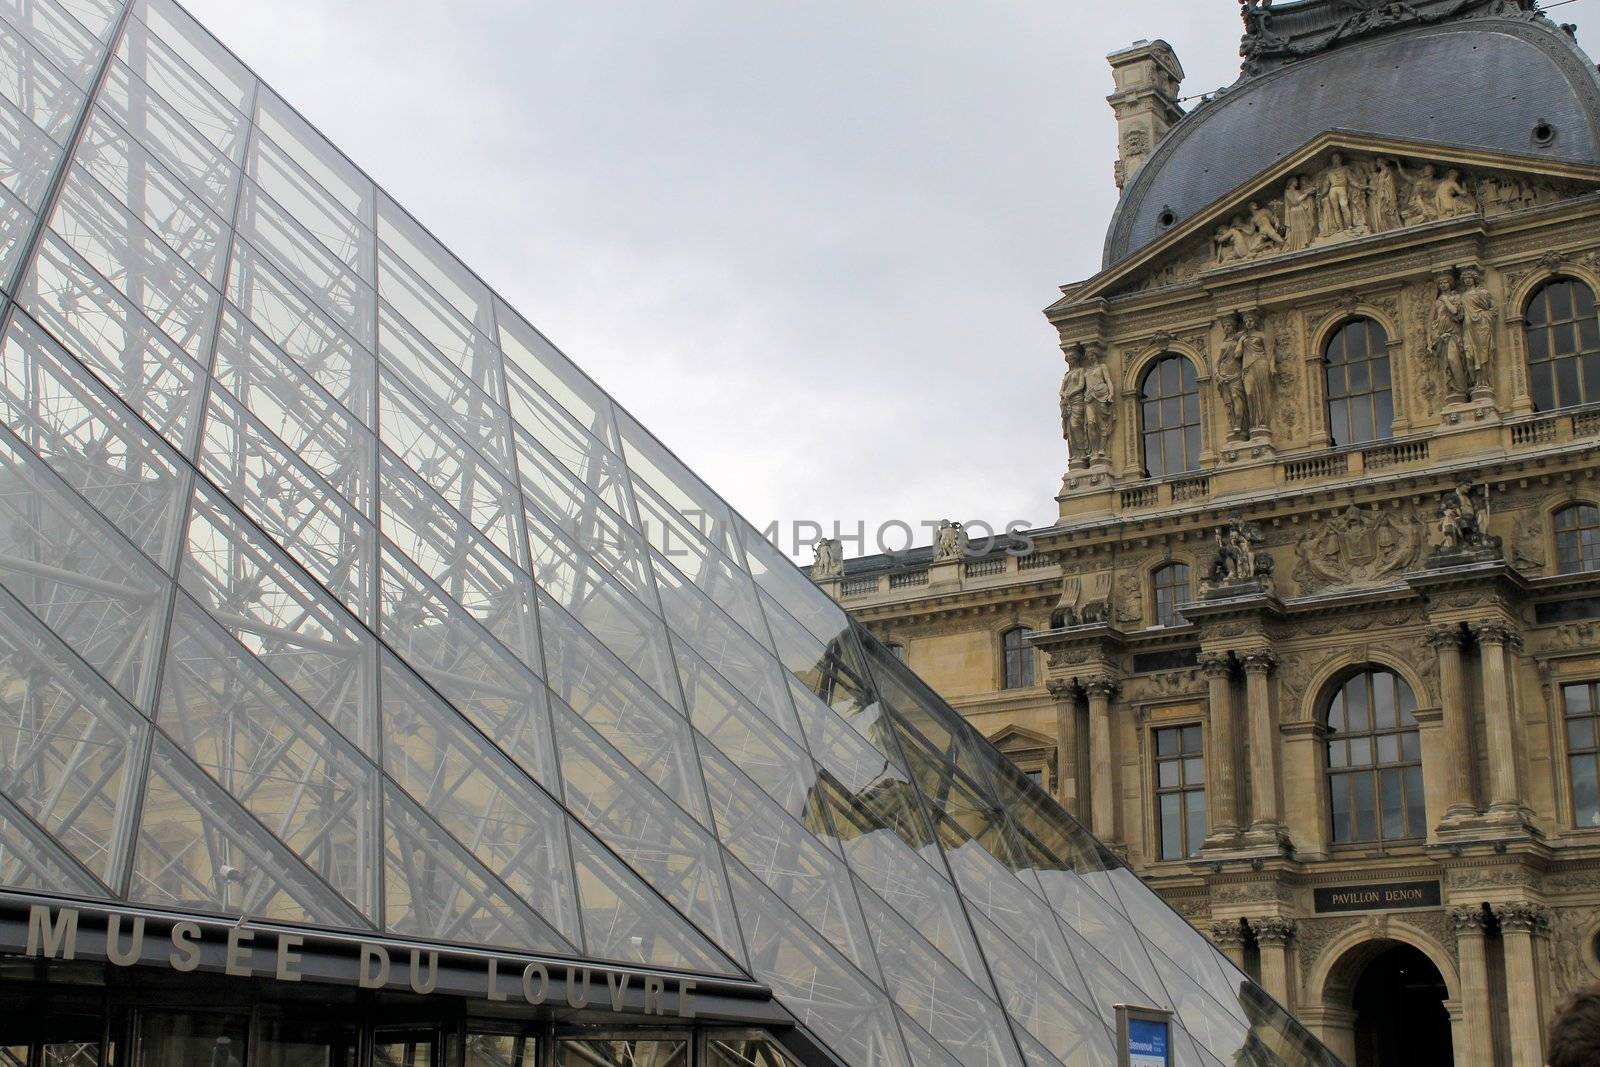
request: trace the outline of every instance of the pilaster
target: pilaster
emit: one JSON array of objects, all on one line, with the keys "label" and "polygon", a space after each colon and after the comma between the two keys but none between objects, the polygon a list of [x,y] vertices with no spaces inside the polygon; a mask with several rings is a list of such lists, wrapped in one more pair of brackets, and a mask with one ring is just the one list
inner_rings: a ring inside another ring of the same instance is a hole
[{"label": "pilaster", "polygon": [[1250,755],[1252,820],[1243,837],[1246,845],[1281,847],[1287,843],[1287,836],[1281,820],[1276,713],[1272,690],[1272,674],[1277,664],[1277,656],[1269,649],[1256,647],[1239,655],[1246,677],[1246,710]]},{"label": "pilaster", "polygon": [[1465,1048],[1457,1049],[1456,1059],[1463,1064],[1492,1066],[1494,1062],[1494,1043],[1491,1022],[1495,1006],[1491,995],[1490,978],[1486,941],[1490,917],[1481,906],[1457,908],[1449,913],[1450,926],[1456,938],[1460,975],[1460,999],[1464,1023]]},{"label": "pilaster", "polygon": [[1255,934],[1261,960],[1261,984],[1279,1003],[1292,1012],[1294,1008],[1292,945],[1297,926],[1293,920],[1276,916],[1252,921],[1251,926]]},{"label": "pilaster", "polygon": [[1207,680],[1208,692],[1209,749],[1206,753],[1208,773],[1207,790],[1208,834],[1203,849],[1207,851],[1237,848],[1240,831],[1237,800],[1238,769],[1237,764],[1238,743],[1232,681],[1233,665],[1226,653],[1207,652],[1200,657],[1200,667]]},{"label": "pilaster", "polygon": [[1550,928],[1549,911],[1541,905],[1529,902],[1513,901],[1496,907],[1504,946],[1512,1067],[1544,1067],[1544,1032],[1547,1016],[1547,999],[1541,964]]}]

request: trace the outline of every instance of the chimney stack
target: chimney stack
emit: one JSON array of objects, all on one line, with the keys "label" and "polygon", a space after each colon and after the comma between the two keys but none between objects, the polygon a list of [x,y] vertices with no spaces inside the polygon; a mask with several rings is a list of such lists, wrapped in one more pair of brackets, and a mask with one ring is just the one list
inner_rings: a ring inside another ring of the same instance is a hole
[{"label": "chimney stack", "polygon": [[1183,70],[1172,48],[1164,41],[1141,40],[1107,57],[1113,73],[1115,90],[1107,99],[1116,116],[1118,129],[1118,157],[1115,167],[1115,179],[1119,190],[1137,173],[1160,139],[1184,113],[1178,102]]}]

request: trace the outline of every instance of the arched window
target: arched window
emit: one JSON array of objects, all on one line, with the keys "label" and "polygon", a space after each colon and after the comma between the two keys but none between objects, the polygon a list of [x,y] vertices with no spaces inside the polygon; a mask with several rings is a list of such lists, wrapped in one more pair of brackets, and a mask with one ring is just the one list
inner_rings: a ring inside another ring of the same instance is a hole
[{"label": "arched window", "polygon": [[1327,709],[1327,770],[1334,843],[1419,839],[1426,835],[1419,731],[1415,715],[1415,697],[1406,682],[1393,672],[1382,668],[1368,668],[1349,677],[1334,695]]},{"label": "arched window", "polygon": [[1559,573],[1572,573],[1600,570],[1600,507],[1583,503],[1564,507],[1555,514],[1555,533],[1558,568]]},{"label": "arched window", "polygon": [[1594,293],[1585,283],[1570,279],[1555,279],[1535,291],[1528,305],[1525,322],[1530,393],[1537,410],[1546,411],[1600,401],[1600,324],[1597,320]]},{"label": "arched window", "polygon": [[1179,613],[1179,608],[1190,601],[1190,568],[1186,563],[1170,562],[1156,569],[1152,575],[1156,624],[1162,626],[1174,626],[1186,622]]},{"label": "arched window", "polygon": [[1035,683],[1035,653],[1025,640],[1032,631],[1026,627],[1017,627],[1006,632],[1002,638],[1003,672],[1003,688],[1010,689],[1032,687]]},{"label": "arched window", "polygon": [[1393,410],[1387,336],[1382,326],[1372,319],[1363,318],[1348,322],[1338,328],[1329,339],[1323,358],[1326,378],[1329,432],[1334,446],[1352,445],[1391,437]]},{"label": "arched window", "polygon": [[1140,386],[1142,447],[1145,475],[1159,477],[1197,469],[1201,438],[1199,396],[1195,371],[1188,359],[1177,355],[1164,355],[1146,371]]}]

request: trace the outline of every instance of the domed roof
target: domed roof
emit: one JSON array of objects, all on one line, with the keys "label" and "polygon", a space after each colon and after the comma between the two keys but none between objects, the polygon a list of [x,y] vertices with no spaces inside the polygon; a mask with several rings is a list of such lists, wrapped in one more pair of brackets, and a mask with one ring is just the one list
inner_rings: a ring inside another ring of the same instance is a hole
[{"label": "domed roof", "polygon": [[1539,156],[1570,162],[1600,162],[1600,76],[1569,34],[1543,17],[1515,14],[1409,27],[1298,58],[1265,73],[1244,78],[1178,122],[1125,189],[1106,238],[1104,266],[1118,263],[1208,204],[1324,132],[1339,130]]}]

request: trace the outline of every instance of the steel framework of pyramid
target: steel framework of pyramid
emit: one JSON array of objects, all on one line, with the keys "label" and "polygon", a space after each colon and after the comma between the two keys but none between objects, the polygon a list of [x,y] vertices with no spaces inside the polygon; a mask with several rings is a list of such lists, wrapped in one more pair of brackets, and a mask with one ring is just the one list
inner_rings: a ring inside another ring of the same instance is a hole
[{"label": "steel framework of pyramid", "polygon": [[835,605],[679,461],[193,20],[166,0],[10,0],[0,5],[0,334],[0,886],[5,891],[285,924],[747,980],[765,986],[805,1040],[788,1044],[851,1065],[1111,1064],[1114,1003],[1173,1010],[1176,1064],[1323,1063],[1328,1056],[1302,1029]]}]

